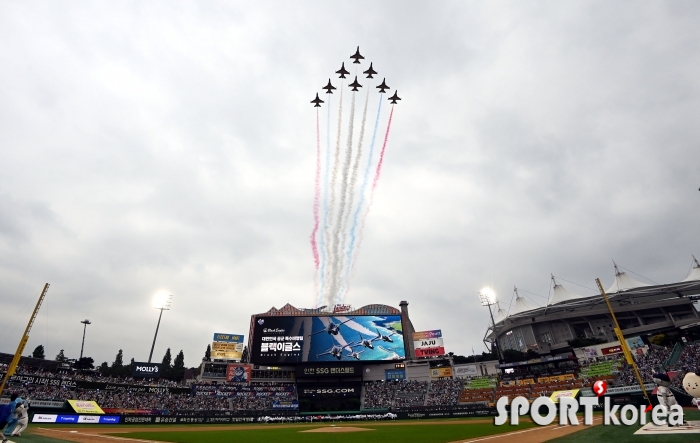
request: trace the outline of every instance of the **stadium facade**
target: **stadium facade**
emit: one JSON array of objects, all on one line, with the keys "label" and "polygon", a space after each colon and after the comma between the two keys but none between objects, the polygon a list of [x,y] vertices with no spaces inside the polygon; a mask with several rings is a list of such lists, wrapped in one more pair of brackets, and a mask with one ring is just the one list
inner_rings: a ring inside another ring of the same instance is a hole
[{"label": "stadium facade", "polygon": [[[499,307],[494,319],[494,324],[488,328],[483,341],[501,350],[534,351],[542,355],[555,354],[571,350],[569,341],[578,338],[597,338],[610,342],[617,340],[614,331],[613,321],[602,295],[580,296],[568,290],[552,276],[552,294],[546,307],[534,307],[515,290],[515,301],[509,313]],[[700,316],[694,305],[700,297],[700,264],[695,260],[693,269],[684,280],[676,283],[651,285],[637,281],[615,266],[615,282],[606,292],[621,328],[623,335],[627,337],[652,334],[700,326]]]}]

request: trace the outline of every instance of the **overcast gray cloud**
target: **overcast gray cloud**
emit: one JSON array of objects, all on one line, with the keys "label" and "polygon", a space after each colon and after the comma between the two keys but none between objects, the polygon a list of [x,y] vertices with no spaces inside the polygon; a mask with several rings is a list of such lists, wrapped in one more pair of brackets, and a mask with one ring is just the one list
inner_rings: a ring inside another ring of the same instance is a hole
[{"label": "overcast gray cloud", "polygon": [[[356,45],[404,99],[395,111],[383,174],[369,215],[346,301],[355,305],[409,301],[413,322],[418,329],[442,328],[448,349],[464,355],[479,350],[488,319],[475,294],[489,283],[507,305],[514,286],[547,297],[550,273],[592,288],[596,277],[612,284],[612,260],[659,283],[684,279],[692,253],[700,254],[698,223],[700,79],[700,6],[695,2],[356,2],[345,4],[322,2],[5,2],[0,4],[0,290],[0,352],[12,352],[44,281],[52,286],[25,353],[44,343],[51,358],[64,348],[70,358],[80,353],[81,319],[90,318],[85,354],[110,363],[119,348],[138,360],[147,358],[158,313],[151,308],[152,294],[163,288],[174,294],[173,309],[165,314],[155,354],[159,359],[167,347],[184,350],[188,366],[197,365],[214,332],[247,333],[250,315],[289,303],[302,308],[314,304],[314,269],[308,238],[311,230],[315,151],[315,115],[308,102]],[[570,291],[589,294],[587,289],[568,284]],[[525,293],[540,305],[545,299]]]}]

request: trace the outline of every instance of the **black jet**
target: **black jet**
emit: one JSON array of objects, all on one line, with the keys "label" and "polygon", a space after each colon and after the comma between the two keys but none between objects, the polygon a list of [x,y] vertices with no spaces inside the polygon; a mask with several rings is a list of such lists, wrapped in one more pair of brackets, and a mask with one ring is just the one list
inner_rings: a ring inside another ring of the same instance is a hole
[{"label": "black jet", "polygon": [[397,104],[397,101],[402,99],[397,95],[397,91],[392,95],[394,96],[392,96],[387,99],[391,101],[389,102],[392,104]]},{"label": "black jet", "polygon": [[385,79],[383,79],[382,83],[379,85],[375,87],[379,89],[380,89],[379,93],[386,93],[386,90],[391,88],[385,83]]},{"label": "black jet", "polygon": [[331,94],[333,93],[332,91],[336,89],[331,83],[331,80],[329,79],[328,83],[325,87],[321,88],[327,91],[326,92],[327,94]]},{"label": "black jet", "polygon": [[325,332],[326,332],[330,335],[337,335],[340,331],[340,326],[350,321],[355,319],[355,317],[352,317],[347,320],[338,324],[334,323],[330,319],[328,326],[321,330],[311,333],[313,334],[308,334],[309,337],[313,335],[319,334]]},{"label": "black jet", "polygon": [[362,85],[358,83],[357,78],[357,76],[356,75],[354,82],[349,84],[348,86],[352,88],[352,91],[358,91],[358,88],[362,87]]},{"label": "black jet", "polygon": [[358,46],[355,54],[349,57],[354,60],[353,63],[355,64],[359,64],[362,62],[358,61],[364,59],[364,57],[360,54],[359,50],[359,46]]},{"label": "black jet", "polygon": [[343,62],[341,67],[340,70],[336,71],[337,74],[340,74],[339,77],[340,78],[344,79],[349,72],[344,67],[344,62]]},{"label": "black jet", "polygon": [[314,107],[321,107],[320,103],[324,103],[324,101],[319,98],[319,97],[317,92],[315,99],[310,102],[314,104]]},{"label": "black jet", "polygon": [[371,62],[369,69],[363,72],[365,74],[367,74],[367,78],[373,78],[373,75],[376,75],[377,73],[373,68]]}]

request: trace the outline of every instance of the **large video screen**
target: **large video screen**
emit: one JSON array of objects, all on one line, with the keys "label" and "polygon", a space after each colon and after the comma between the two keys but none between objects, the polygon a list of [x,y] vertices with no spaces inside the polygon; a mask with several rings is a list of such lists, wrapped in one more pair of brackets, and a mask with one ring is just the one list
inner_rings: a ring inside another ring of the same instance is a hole
[{"label": "large video screen", "polygon": [[252,363],[259,364],[277,364],[303,362],[372,361],[401,360],[405,359],[404,344],[400,316],[365,316],[277,317],[259,317],[255,323],[253,336]]}]

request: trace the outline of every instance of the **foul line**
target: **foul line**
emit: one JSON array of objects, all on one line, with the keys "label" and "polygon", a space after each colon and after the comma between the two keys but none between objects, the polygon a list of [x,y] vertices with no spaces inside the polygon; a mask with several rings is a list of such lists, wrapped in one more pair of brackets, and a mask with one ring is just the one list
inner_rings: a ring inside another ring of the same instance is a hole
[{"label": "foul line", "polygon": [[[555,425],[553,426],[539,427],[535,427],[525,430],[512,432],[493,435],[491,436],[474,439],[461,440],[459,443],[472,443],[489,440],[497,438],[505,437],[519,434],[539,430],[543,430],[562,429],[568,427],[573,427],[573,425],[567,425],[561,426]],[[585,427],[582,427],[581,430],[585,429]],[[602,421],[602,417],[598,420]],[[594,418],[594,422],[596,421]]]},{"label": "foul line", "polygon": [[161,442],[146,440],[119,437],[99,434],[95,434],[85,433],[74,431],[60,430],[49,428],[42,428],[40,427],[36,429],[47,431],[68,433],[72,434],[79,435],[94,437],[100,437],[110,439],[120,440],[124,440],[136,442],[151,443],[163,443]]}]

